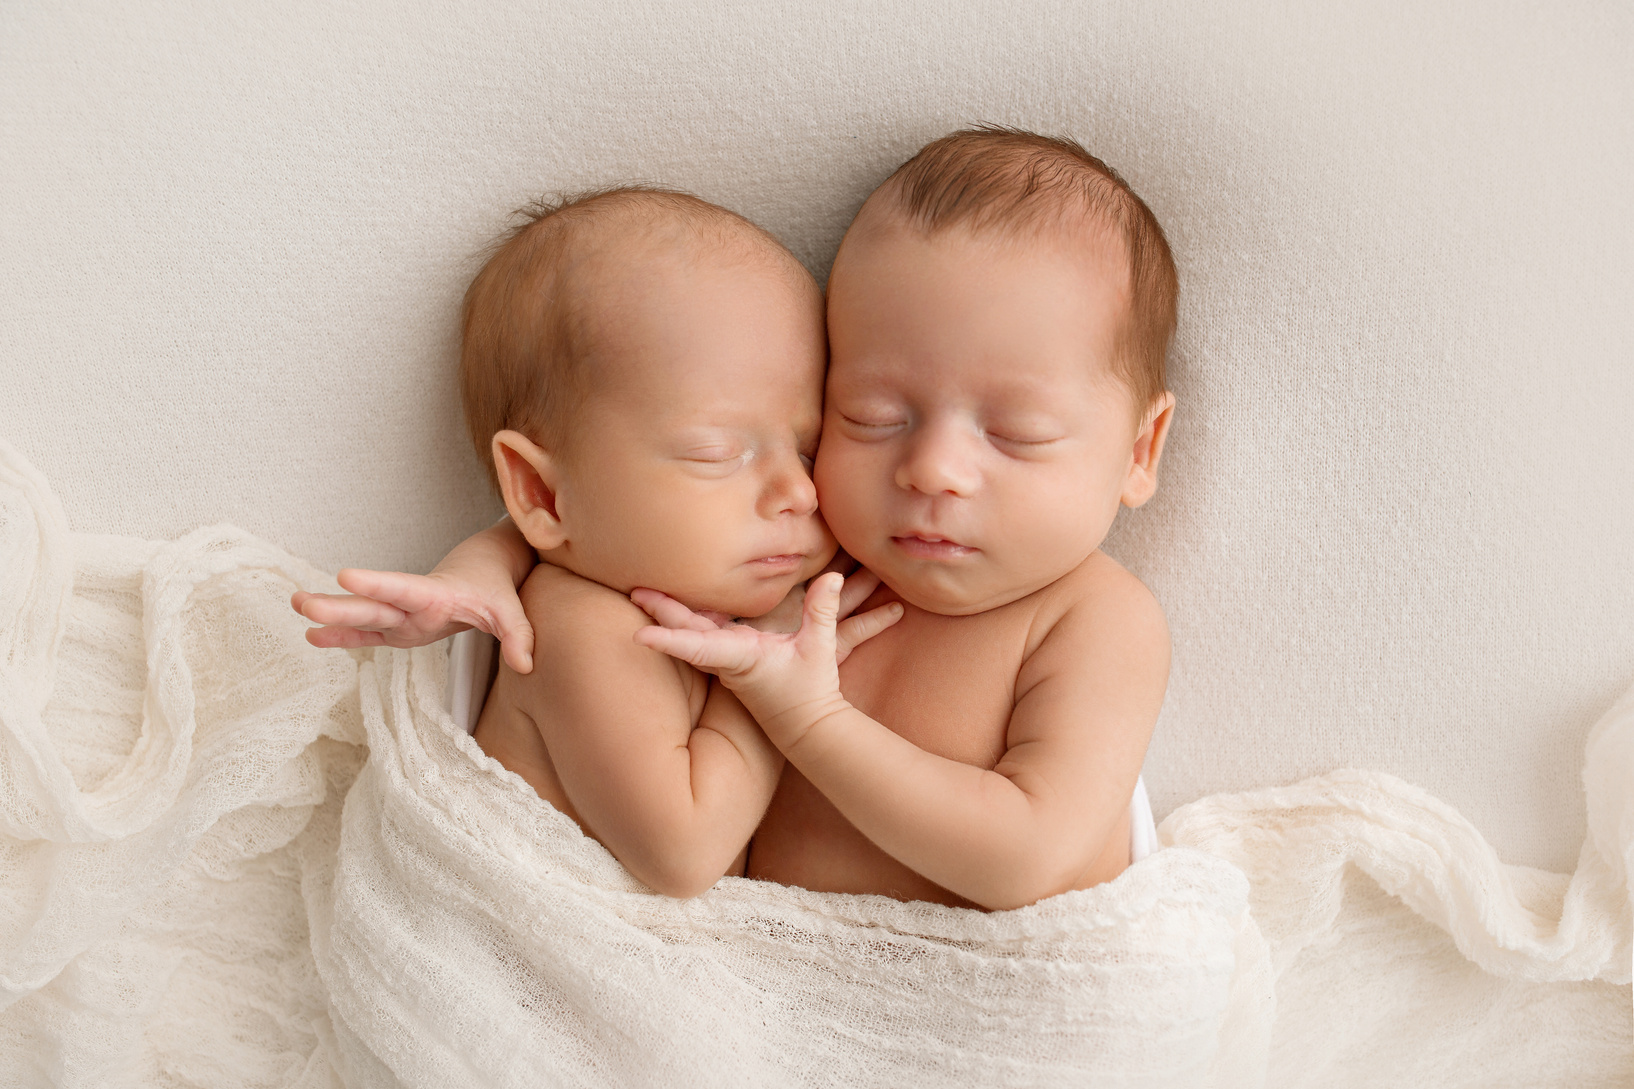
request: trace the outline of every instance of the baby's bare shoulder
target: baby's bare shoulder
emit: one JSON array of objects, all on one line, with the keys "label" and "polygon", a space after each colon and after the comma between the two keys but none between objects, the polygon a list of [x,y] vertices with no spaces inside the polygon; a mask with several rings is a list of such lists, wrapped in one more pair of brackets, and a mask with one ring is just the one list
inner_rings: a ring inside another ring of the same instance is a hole
[{"label": "baby's bare shoulder", "polygon": [[598,632],[612,627],[632,631],[651,622],[646,616],[626,595],[554,565],[542,563],[537,565],[518,591],[523,607],[535,629],[542,635],[545,630],[576,629],[583,631],[587,625]]},{"label": "baby's bare shoulder", "polygon": [[1120,660],[1132,656],[1161,658],[1166,671],[1169,652],[1169,633],[1163,610],[1149,588],[1140,579],[1106,554],[1097,551],[1078,567],[1042,592],[1031,641],[1038,653],[1048,648],[1071,657],[1082,651],[1117,646]]},{"label": "baby's bare shoulder", "polygon": [[536,635],[535,666],[531,674],[514,676],[514,697],[544,731],[554,720],[571,723],[598,723],[609,729],[627,719],[697,718],[693,703],[701,704],[700,675],[685,664],[634,642],[633,634],[652,620],[624,594],[552,565],[539,564],[520,588],[522,604]]},{"label": "baby's bare shoulder", "polygon": [[672,680],[676,670],[673,660],[633,643],[634,632],[652,623],[645,613],[622,593],[552,565],[538,564],[519,591],[523,607],[536,633],[535,673],[539,683],[577,685],[588,678],[595,684],[605,684],[635,675],[649,675]]},{"label": "baby's bare shoulder", "polygon": [[1104,552],[1096,551],[1076,568],[1047,588],[1048,602],[1041,610],[1061,615],[1073,610],[1107,610],[1160,617],[1162,613],[1155,597],[1140,579]]}]

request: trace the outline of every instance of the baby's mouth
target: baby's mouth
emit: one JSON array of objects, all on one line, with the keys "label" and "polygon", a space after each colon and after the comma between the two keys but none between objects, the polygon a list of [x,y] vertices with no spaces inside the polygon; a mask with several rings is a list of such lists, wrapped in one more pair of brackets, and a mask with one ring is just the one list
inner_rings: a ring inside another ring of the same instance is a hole
[{"label": "baby's mouth", "polygon": [[900,550],[912,558],[934,560],[954,560],[977,554],[980,550],[954,541],[930,534],[912,534],[901,536],[895,536],[890,539]]},{"label": "baby's mouth", "polygon": [[750,565],[768,572],[774,572],[798,569],[806,562],[807,556],[802,553],[788,553],[761,557],[749,561]]}]

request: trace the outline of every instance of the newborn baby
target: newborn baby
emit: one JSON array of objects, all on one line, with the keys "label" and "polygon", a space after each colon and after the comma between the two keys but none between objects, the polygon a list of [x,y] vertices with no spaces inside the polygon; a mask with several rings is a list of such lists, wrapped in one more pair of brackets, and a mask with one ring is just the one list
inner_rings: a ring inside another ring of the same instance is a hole
[{"label": "newborn baby", "polygon": [[[834,543],[819,518],[810,468],[819,433],[825,349],[821,294],[802,266],[768,234],[730,212],[678,193],[620,189],[536,211],[489,259],[466,294],[461,383],[468,424],[515,524],[461,561],[501,572],[505,596],[516,596],[509,576],[539,562],[520,591],[526,612],[550,621],[537,626],[541,666],[526,674],[501,668],[474,734],[482,748],[599,840],[637,877],[659,892],[690,897],[741,866],[743,850],[771,795],[783,760],[732,695],[693,668],[637,645],[632,637],[648,620],[627,595],[635,587],[659,587],[691,608],[724,617],[765,615],[832,558]],[[310,619],[353,626],[379,618],[379,604],[302,593],[292,603]],[[392,576],[350,571],[341,580],[354,590],[407,603],[389,584]],[[895,617],[885,610],[847,622],[847,637],[860,639]],[[850,599],[865,597],[878,580],[856,579]]]},{"label": "newborn baby", "polygon": [[824,429],[815,472],[822,512],[843,549],[884,581],[871,603],[903,602],[904,619],[836,666],[837,575],[813,583],[798,635],[765,633],[741,626],[705,631],[689,611],[655,593],[636,596],[667,628],[647,628],[638,639],[714,673],[737,694],[789,762],[752,847],[748,875],[818,889],[1007,909],[1113,878],[1129,865],[1129,801],[1166,686],[1170,645],[1161,609],[1141,582],[1098,549],[1119,508],[1149,499],[1173,408],[1162,368],[1175,317],[1176,277],[1167,245],[1151,212],[1114,173],[1074,144],[994,129],[960,132],[929,145],[870,196],[842,242],[828,286],[829,367]]},{"label": "newborn baby", "polygon": [[[870,196],[842,243],[829,284],[828,327],[832,351],[816,480],[823,511],[843,548],[883,581],[867,616],[872,635],[902,610],[902,622],[843,658],[848,642],[838,620],[854,602],[831,573],[812,583],[798,634],[767,633],[698,611],[657,585],[633,595],[663,626],[640,629],[633,638],[713,672],[735,691],[788,761],[747,859],[748,876],[819,889],[1003,909],[1115,878],[1130,862],[1130,800],[1167,680],[1170,647],[1162,612],[1147,589],[1099,548],[1120,506],[1138,506],[1151,497],[1174,402],[1164,383],[1164,359],[1175,321],[1176,276],[1167,245],[1152,213],[1114,173],[1073,143],[986,128],[957,133],[929,145]],[[502,527],[469,542],[438,567],[443,583],[394,598],[404,609],[376,614],[369,637],[424,642],[466,622],[503,636],[507,657],[524,665],[530,633],[511,611],[517,554]],[[355,632],[318,633],[314,641],[366,637]],[[557,619],[530,607],[535,621],[554,628]]]}]

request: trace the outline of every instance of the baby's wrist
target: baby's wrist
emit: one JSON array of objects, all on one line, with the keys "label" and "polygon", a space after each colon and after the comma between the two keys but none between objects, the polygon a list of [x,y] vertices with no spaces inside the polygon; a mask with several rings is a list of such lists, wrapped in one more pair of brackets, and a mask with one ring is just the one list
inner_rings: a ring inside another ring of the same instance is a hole
[{"label": "baby's wrist", "polygon": [[[755,713],[755,717],[768,737],[786,755],[803,741],[822,721],[851,708],[849,702],[837,691],[785,705],[779,709],[765,708],[765,714]],[[750,706],[751,713],[756,709]]]},{"label": "baby's wrist", "polygon": [[450,556],[430,572],[430,576],[445,584],[452,591],[485,599],[495,597],[507,590],[514,591],[503,568],[491,559],[486,562],[481,558],[468,556]]}]

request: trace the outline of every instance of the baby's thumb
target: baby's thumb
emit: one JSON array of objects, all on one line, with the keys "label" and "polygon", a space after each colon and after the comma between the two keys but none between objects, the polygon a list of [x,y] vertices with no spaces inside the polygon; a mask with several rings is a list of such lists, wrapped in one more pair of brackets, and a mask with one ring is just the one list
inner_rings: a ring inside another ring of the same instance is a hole
[{"label": "baby's thumb", "polygon": [[519,674],[530,674],[533,667],[533,657],[535,634],[520,604],[516,601],[497,610],[494,617],[496,630],[494,634],[500,639],[503,657],[512,670]]},{"label": "baby's thumb", "polygon": [[840,607],[841,592],[844,580],[843,576],[836,572],[829,572],[821,575],[809,584],[803,601],[801,635],[806,638],[817,637],[824,639],[829,645],[833,645]]}]

